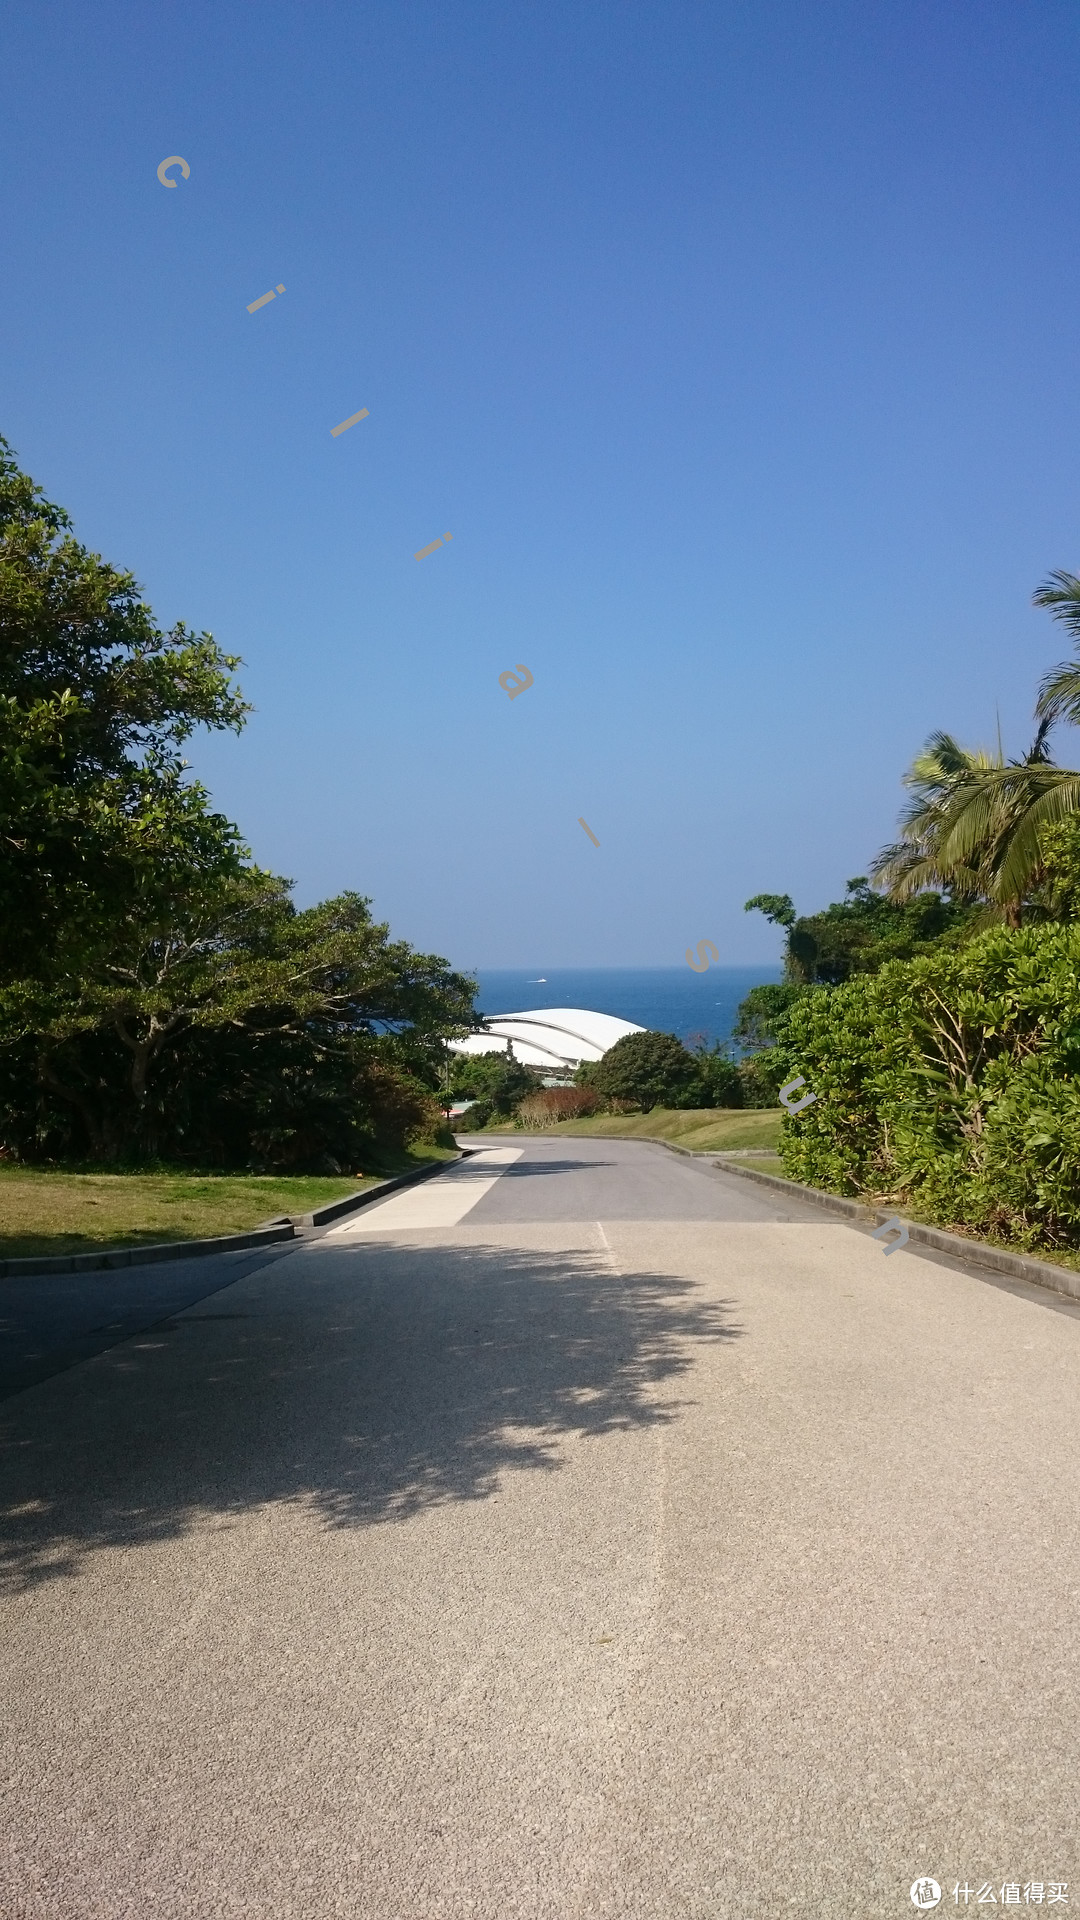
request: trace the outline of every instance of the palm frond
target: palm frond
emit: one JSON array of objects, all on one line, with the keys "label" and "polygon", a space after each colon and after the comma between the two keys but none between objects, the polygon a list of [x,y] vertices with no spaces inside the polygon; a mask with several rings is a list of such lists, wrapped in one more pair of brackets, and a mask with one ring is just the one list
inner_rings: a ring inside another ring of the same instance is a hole
[{"label": "palm frond", "polygon": [[1040,684],[1035,709],[1036,715],[1043,718],[1050,724],[1063,719],[1075,724],[1080,724],[1080,664],[1073,662],[1061,662],[1046,674]]},{"label": "palm frond", "polygon": [[1051,764],[1046,742],[1053,724],[1052,719],[1044,717],[1040,721],[1035,737],[1026,757],[1023,761],[1010,763],[1010,765],[1024,766],[1047,765]]},{"label": "palm frond", "polygon": [[1000,903],[1019,902],[1034,882],[1042,862],[1042,831],[1080,812],[1080,773],[1037,763],[1030,766],[1007,768],[958,793],[955,814],[938,852],[943,862],[967,862],[978,854],[987,895]]},{"label": "palm frond", "polygon": [[[1062,719],[1080,725],[1080,663],[1062,662],[1048,672],[1041,681],[1036,706],[1036,714],[1052,723]],[[1063,624],[1080,647],[1080,578],[1061,570],[1052,573],[1033,596],[1033,604],[1050,609],[1054,618]]]},{"label": "palm frond", "polygon": [[1051,571],[1047,579],[1033,595],[1033,605],[1050,609],[1053,617],[1060,622],[1080,641],[1080,578],[1062,570]]},{"label": "palm frond", "polygon": [[1003,850],[994,885],[994,897],[1001,901],[1022,899],[1037,877],[1044,858],[1042,835],[1047,828],[1075,816],[1080,809],[1080,775],[1069,774],[1036,797],[1020,819]]}]

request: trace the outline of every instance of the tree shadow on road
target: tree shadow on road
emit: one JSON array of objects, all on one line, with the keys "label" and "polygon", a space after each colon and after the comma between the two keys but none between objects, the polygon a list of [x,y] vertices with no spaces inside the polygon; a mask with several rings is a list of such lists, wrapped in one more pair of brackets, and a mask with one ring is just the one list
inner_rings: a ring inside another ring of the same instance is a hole
[{"label": "tree shadow on road", "polygon": [[737,1338],[728,1303],[711,1302],[696,1283],[654,1271],[616,1272],[598,1255],[407,1243],[333,1247],[324,1241],[211,1296],[187,1312],[4,1404],[0,1421],[0,1586],[17,1587],[73,1575],[90,1552],[175,1539],[206,1518],[237,1515],[268,1503],[299,1502],[336,1528],[399,1522],[435,1505],[486,1499],[514,1472],[556,1473],[571,1443],[672,1422],[681,1411],[677,1388],[701,1345]]}]

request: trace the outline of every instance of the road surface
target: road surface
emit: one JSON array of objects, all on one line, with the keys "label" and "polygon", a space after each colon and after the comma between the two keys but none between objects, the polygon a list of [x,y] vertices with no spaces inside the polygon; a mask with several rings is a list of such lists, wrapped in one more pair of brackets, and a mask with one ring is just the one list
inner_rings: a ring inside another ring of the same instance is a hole
[{"label": "road surface", "polygon": [[1078,1906],[1080,1309],[1030,1286],[990,1281],[909,1249],[889,1254],[866,1232],[644,1143],[515,1137],[241,1272],[204,1260],[201,1297],[88,1358],[54,1342],[55,1371],[0,1404],[4,1588],[0,1611],[0,1914],[31,1920],[763,1920],[765,1916],[910,1916],[912,1882],[939,1882],[942,1912],[992,1904]]}]

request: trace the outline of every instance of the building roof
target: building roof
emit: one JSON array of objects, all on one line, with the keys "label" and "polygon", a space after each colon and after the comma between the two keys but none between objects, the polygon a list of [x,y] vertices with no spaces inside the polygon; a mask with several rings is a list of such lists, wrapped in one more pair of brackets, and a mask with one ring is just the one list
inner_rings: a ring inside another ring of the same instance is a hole
[{"label": "building roof", "polygon": [[490,1016],[466,1039],[449,1042],[451,1050],[466,1055],[505,1051],[508,1040],[514,1057],[520,1064],[542,1068],[573,1068],[585,1061],[599,1060],[607,1050],[628,1033],[644,1031],[640,1026],[610,1015],[582,1009],[554,1008]]}]

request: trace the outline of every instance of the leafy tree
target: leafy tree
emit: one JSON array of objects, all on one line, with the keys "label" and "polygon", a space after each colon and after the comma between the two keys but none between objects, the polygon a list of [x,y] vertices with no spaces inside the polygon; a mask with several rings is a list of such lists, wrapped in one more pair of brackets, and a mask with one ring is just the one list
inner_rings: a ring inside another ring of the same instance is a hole
[{"label": "leafy tree", "polygon": [[796,914],[793,902],[788,895],[758,894],[745,903],[744,911],[760,910],[771,923],[790,928],[796,920]]},{"label": "leafy tree", "polygon": [[739,1108],[744,1104],[744,1091],[737,1067],[721,1044],[715,1044],[710,1048],[702,1045],[694,1049],[691,1056],[695,1066],[694,1077],[682,1089],[672,1104],[681,1109]]},{"label": "leafy tree", "polygon": [[803,985],[788,981],[781,983],[764,983],[751,989],[739,1005],[732,1037],[736,1044],[754,1054],[774,1044],[787,1012],[806,989]]},{"label": "leafy tree", "polygon": [[648,1031],[623,1035],[595,1064],[589,1082],[599,1093],[608,1098],[628,1100],[647,1112],[656,1106],[674,1107],[696,1078],[697,1066],[694,1058],[674,1035]]},{"label": "leafy tree", "polygon": [[493,1051],[485,1054],[455,1056],[451,1068],[450,1089],[453,1099],[484,1099],[489,1103],[493,1112],[506,1116],[512,1112],[518,1101],[539,1088],[542,1083],[539,1075],[517,1062],[508,1043],[505,1051]]},{"label": "leafy tree", "polygon": [[[897,903],[870,887],[862,875],[847,882],[847,898],[812,916],[795,916],[789,924],[785,961],[786,987],[790,988],[816,984],[834,985],[859,972],[872,972],[892,958],[909,957],[926,950],[950,933],[957,933],[970,921],[971,913],[964,903],[946,901],[937,893],[923,893],[909,902]],[[747,1020],[757,1018],[757,1007],[748,1011]],[[779,1003],[774,1003],[773,1012],[779,1014]]]},{"label": "leafy tree", "polygon": [[82,945],[100,938],[125,915],[133,894],[167,898],[179,868],[215,875],[238,871],[243,853],[235,827],[210,810],[204,789],[184,779],[180,748],[197,726],[239,729],[248,710],[229,678],[239,661],[222,653],[209,634],[192,634],[181,624],[162,634],[130,574],[114,568],[74,540],[69,519],[19,468],[6,442],[0,439],[0,974],[7,977],[62,971]]},{"label": "leafy tree", "polygon": [[160,630],[131,577],[76,542],[66,513],[48,501],[0,443],[0,1145],[25,1157],[178,1158],[210,1164],[334,1167],[440,1123],[432,1095],[445,1036],[468,1027],[475,985],[435,955],[417,954],[372,920],[368,902],[352,893],[298,913],[285,883],[251,865],[235,826],[211,809],[204,789],[188,778],[181,748],[196,726],[239,729],[248,710],[229,678],[238,663],[205,634]]},{"label": "leafy tree", "polygon": [[[442,1035],[467,1027],[475,985],[436,956],[418,954],[370,918],[369,903],[353,893],[298,913],[284,883],[253,868],[210,886],[188,886],[167,909],[129,923],[82,976],[62,981],[16,983],[0,997],[0,1031],[23,1068],[32,1055],[39,1101],[33,1136],[38,1145],[59,1133],[73,1150],[101,1161],[168,1154],[246,1157],[258,1137],[264,1158],[272,1139],[315,1129],[326,1144],[332,1133],[345,1150],[371,1108],[380,1073],[406,1074],[429,1100]],[[34,1150],[24,1133],[19,1151]]]},{"label": "leafy tree", "polygon": [[742,1105],[752,1108],[768,1108],[776,1105],[783,1077],[779,1072],[776,1045],[783,1037],[790,1011],[807,993],[823,990],[789,981],[781,983],[766,983],[752,989],[739,1006],[732,1037],[735,1043],[747,1051],[737,1066]]},{"label": "leafy tree", "polygon": [[779,1092],[789,1076],[784,1068],[782,1046],[778,1038],[778,1043],[740,1061],[737,1068],[742,1092],[742,1105],[752,1109],[766,1109],[775,1107],[778,1103]]}]

